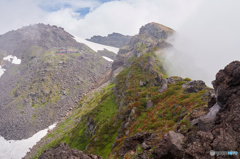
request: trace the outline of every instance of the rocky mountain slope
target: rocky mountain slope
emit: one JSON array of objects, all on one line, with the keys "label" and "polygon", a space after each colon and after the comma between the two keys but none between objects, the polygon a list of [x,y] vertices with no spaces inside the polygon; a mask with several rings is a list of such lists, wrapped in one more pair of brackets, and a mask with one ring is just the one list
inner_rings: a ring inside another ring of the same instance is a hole
[{"label": "rocky mountain slope", "polygon": [[92,42],[101,44],[115,47],[119,48],[127,44],[131,38],[131,36],[128,36],[117,33],[113,33],[111,34],[110,34],[106,37],[98,36],[94,36],[89,39],[85,39]]},{"label": "rocky mountain slope", "polygon": [[[4,57],[8,55],[15,55],[23,61],[20,65],[13,65],[7,61],[3,61],[3,67],[7,71],[0,77],[0,135],[7,139],[19,139],[28,138],[38,131],[41,130],[58,121],[70,110],[81,97],[83,93],[87,92],[97,80],[100,77],[105,74],[108,68],[108,62],[88,47],[75,41],[71,35],[63,30],[65,29],[59,27],[41,24],[37,24],[12,31],[0,36],[0,56]],[[68,53],[57,55],[57,53],[61,48],[77,50],[77,53]]]},{"label": "rocky mountain slope", "polygon": [[[37,144],[25,158],[38,158],[43,152],[43,155],[53,152],[51,147],[61,147],[62,143],[66,143],[71,148],[75,148],[82,151],[86,154],[93,154],[108,158],[162,159],[181,158],[191,159],[196,158],[200,159],[205,158],[223,158],[227,156],[210,156],[210,150],[221,151],[239,151],[239,139],[238,120],[240,120],[238,115],[239,97],[239,75],[240,61],[233,62],[227,66],[216,75],[216,79],[213,83],[214,89],[207,87],[204,82],[200,80],[194,81],[188,78],[183,78],[175,76],[169,77],[163,64],[161,56],[165,49],[173,46],[167,42],[167,38],[175,33],[172,29],[156,23],[149,23],[141,28],[139,34],[132,37],[130,41],[123,47],[120,50],[113,63],[111,72],[107,77],[112,79],[100,87],[86,94],[76,105],[66,118],[59,122],[56,128]],[[238,156],[229,156],[233,158],[238,158]],[[68,151],[70,154],[73,150]]]},{"label": "rocky mountain slope", "polygon": [[117,54],[106,49],[102,50],[100,50],[96,53],[99,53],[99,55],[107,57],[113,60],[115,60],[115,58]]}]

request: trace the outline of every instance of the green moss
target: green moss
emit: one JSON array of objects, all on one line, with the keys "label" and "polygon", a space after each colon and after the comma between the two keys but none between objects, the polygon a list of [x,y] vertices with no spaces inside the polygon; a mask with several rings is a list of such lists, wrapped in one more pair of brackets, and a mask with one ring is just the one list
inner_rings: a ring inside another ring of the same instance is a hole
[{"label": "green moss", "polygon": [[137,156],[138,154],[142,154],[144,152],[143,149],[142,149],[140,144],[139,143],[136,149]]},{"label": "green moss", "polygon": [[33,114],[31,118],[31,123],[33,124],[36,117],[36,114]]},{"label": "green moss", "polygon": [[184,81],[193,81],[189,78],[185,78]]},{"label": "green moss", "polygon": [[128,59],[130,63],[134,61],[137,57],[135,56],[133,56]]},{"label": "green moss", "polygon": [[147,48],[146,45],[144,45],[140,42],[137,43],[137,48],[138,52],[144,52],[146,49]]},{"label": "green moss", "polygon": [[72,53],[72,55],[76,56],[80,56],[80,54],[78,53]]},{"label": "green moss", "polygon": [[[115,85],[111,83],[106,87],[98,93],[94,93],[92,98],[88,99],[88,96],[85,96],[80,102],[73,112],[75,112],[71,116],[67,118],[64,122],[57,126],[56,129],[46,136],[46,139],[51,140],[48,144],[43,147],[40,147],[36,156],[34,157],[36,158],[45,150],[62,142],[68,143],[71,148],[76,148],[80,150],[85,151],[87,146],[88,152],[94,152],[94,154],[100,155],[105,157],[105,159],[111,150],[111,146],[114,142],[117,135],[117,131],[120,126],[120,122],[116,122],[114,125],[115,120],[112,120],[114,116],[117,112],[117,106],[115,102],[115,97],[113,91]],[[88,118],[92,118],[96,125],[96,131],[94,136],[91,136],[87,130],[86,122]],[[97,140],[94,139],[97,135]]]},{"label": "green moss", "polygon": [[[202,95],[207,92],[207,88],[194,94],[185,94],[181,84],[185,82],[181,82],[174,84],[168,84],[168,90],[162,93],[158,93],[158,87],[153,87],[145,88],[135,99],[126,109],[130,109],[134,107],[136,112],[136,116],[132,116],[135,118],[135,121],[131,122],[131,126],[128,128],[129,134],[128,136],[134,135],[138,132],[153,132],[160,136],[161,136],[171,130],[175,131],[177,127],[177,123],[179,119],[180,113],[183,118],[181,122],[180,122],[183,128],[187,129],[191,128],[189,119],[190,113],[194,109],[198,109],[207,104],[208,103],[202,100]],[[150,100],[154,103],[153,107],[149,109],[144,109],[146,100]],[[115,152],[119,150],[119,148],[115,148]],[[122,142],[121,144],[117,147],[121,147]],[[125,108],[123,112],[126,110]]]},{"label": "green moss", "polygon": [[179,81],[175,84],[178,85],[182,85],[186,82],[182,81]]}]

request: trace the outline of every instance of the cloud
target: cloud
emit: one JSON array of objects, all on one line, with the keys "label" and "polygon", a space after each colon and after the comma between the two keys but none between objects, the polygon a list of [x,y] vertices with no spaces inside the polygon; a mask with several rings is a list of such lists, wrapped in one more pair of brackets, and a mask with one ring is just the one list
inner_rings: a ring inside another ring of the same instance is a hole
[{"label": "cloud", "polygon": [[20,1],[16,0],[1,0],[0,3],[0,8],[1,12],[0,17],[1,22],[0,29],[0,34],[2,34],[6,32],[15,29],[13,30],[20,28],[20,27],[36,23],[41,22],[47,14],[38,7],[36,3],[31,0],[24,0]]},{"label": "cloud", "polygon": [[61,25],[68,31],[81,37],[85,38],[89,38],[94,35],[106,35],[113,32],[118,32],[124,34],[132,35],[137,34],[141,26],[153,21],[175,28],[179,27],[199,5],[201,2],[201,0],[192,1],[186,0],[174,0],[170,1],[164,0],[153,0],[149,1],[141,0],[123,0],[121,1],[115,1],[107,2],[98,7],[92,11],[83,18],[79,19],[77,17],[81,16],[81,14],[77,15],[73,13],[75,11],[70,8],[66,8],[49,14],[48,21],[49,23],[53,23],[56,25]]},{"label": "cloud", "polygon": [[[28,25],[41,22],[42,23],[56,25],[62,27],[71,34],[76,35],[82,38],[89,38],[94,35],[101,35],[105,36],[110,33],[117,32],[124,34],[133,35],[138,33],[140,27],[150,22],[156,22],[165,25],[174,29],[178,32],[178,35],[173,43],[178,53],[171,52],[167,57],[172,60],[172,66],[179,68],[180,63],[183,71],[171,69],[183,76],[183,72],[191,72],[191,74],[184,74],[194,79],[204,79],[210,86],[210,82],[214,77],[218,70],[222,68],[230,62],[234,60],[240,60],[237,53],[240,48],[238,42],[240,23],[237,17],[240,13],[238,7],[240,4],[239,0],[193,0],[117,0],[112,1],[104,0],[60,0],[56,1],[38,0],[34,1],[30,0],[4,0],[0,2],[0,7],[2,14],[0,14],[1,23],[0,28],[0,35],[10,30],[19,28]],[[89,13],[83,13],[78,9],[90,8]],[[191,68],[190,71],[185,71]]]},{"label": "cloud", "polygon": [[236,0],[231,0],[227,2],[223,0],[212,0],[210,1],[205,1],[200,7],[196,13],[190,18],[177,30],[178,34],[175,38],[175,41],[172,42],[177,51],[173,52],[173,51],[168,52],[167,58],[171,63],[172,66],[168,69],[172,70],[174,68],[173,74],[177,74],[182,75],[186,73],[185,75],[194,79],[201,79],[205,81],[211,87],[211,81],[213,81],[217,72],[231,62],[235,60],[240,60],[239,52],[240,48],[239,42],[240,32],[240,20],[235,17],[240,14],[240,11],[238,7],[240,4],[240,2]]},{"label": "cloud", "polygon": [[[197,0],[193,1],[189,0],[130,0],[113,1],[105,0],[60,0],[56,1],[38,0],[37,1],[25,0],[21,1],[13,0],[8,1],[4,0],[0,2],[0,8],[4,14],[0,14],[0,19],[5,22],[0,27],[0,34],[12,29],[15,29],[25,25],[42,22],[57,25],[63,27],[72,34],[75,34],[83,38],[89,38],[94,35],[106,35],[113,32],[119,32],[123,34],[127,34],[132,35],[136,34],[141,26],[153,21],[166,25],[175,29],[193,12],[202,0]],[[87,12],[87,8],[90,8],[88,15]]]}]

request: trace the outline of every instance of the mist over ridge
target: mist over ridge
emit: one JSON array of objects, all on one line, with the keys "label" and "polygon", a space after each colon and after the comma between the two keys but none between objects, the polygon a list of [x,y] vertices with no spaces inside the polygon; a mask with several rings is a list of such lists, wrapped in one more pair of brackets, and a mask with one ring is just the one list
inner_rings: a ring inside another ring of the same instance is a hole
[{"label": "mist over ridge", "polygon": [[214,0],[212,1],[204,2],[199,8],[181,27],[177,29],[174,38],[169,39],[174,46],[175,50],[170,50],[166,51],[166,57],[170,63],[168,66],[169,73],[172,75],[177,75],[182,76],[189,77],[196,80],[199,79],[204,80],[208,86],[212,87],[211,82],[215,79],[215,75],[219,70],[224,68],[228,64],[232,61],[239,60],[239,53],[240,47],[239,43],[240,29],[240,20],[236,19],[236,15],[240,15],[240,11],[237,6],[239,6],[240,2],[234,0],[227,3],[220,1]]}]

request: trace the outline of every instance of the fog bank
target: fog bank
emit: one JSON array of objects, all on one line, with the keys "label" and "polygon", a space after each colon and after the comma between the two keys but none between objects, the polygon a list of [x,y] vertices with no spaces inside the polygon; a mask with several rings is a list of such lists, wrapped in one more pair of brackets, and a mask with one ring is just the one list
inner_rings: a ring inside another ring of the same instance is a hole
[{"label": "fog bank", "polygon": [[174,41],[172,38],[168,40],[174,45],[175,50],[167,50],[165,54],[166,58],[168,69],[171,75],[177,75],[187,77],[194,79],[200,79],[205,81],[207,85],[212,87],[211,83],[215,78],[216,73],[221,69],[231,62],[236,60],[240,60],[240,47],[239,43],[240,31],[240,19],[236,17],[240,15],[240,11],[238,6],[240,6],[240,1],[234,0],[230,0],[227,2],[223,0],[212,0],[210,1],[205,1],[199,8],[181,27],[176,30],[177,33],[174,37]]}]

